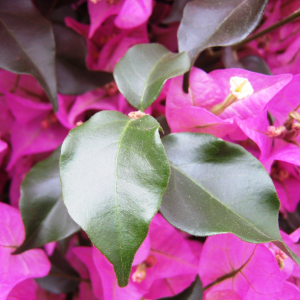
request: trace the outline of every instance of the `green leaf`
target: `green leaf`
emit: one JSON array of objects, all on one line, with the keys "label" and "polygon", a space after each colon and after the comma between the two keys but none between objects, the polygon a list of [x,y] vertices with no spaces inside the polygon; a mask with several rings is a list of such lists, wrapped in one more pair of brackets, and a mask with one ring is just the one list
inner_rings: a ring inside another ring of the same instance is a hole
[{"label": "green leaf", "polygon": [[249,55],[242,58],[239,61],[245,69],[250,71],[267,75],[272,75],[272,73],[269,67],[266,63],[261,57],[253,55]]},{"label": "green leaf", "polygon": [[[269,175],[259,161],[243,148],[238,145],[226,142],[211,135],[192,133],[171,134],[163,138],[163,142],[171,167],[171,175],[168,187],[163,197],[161,212],[169,223],[182,230],[196,236],[208,236],[223,233],[233,233],[245,241],[255,243],[263,243],[271,241],[278,241],[282,242],[278,227],[278,221],[279,201],[277,197],[275,188]],[[283,251],[299,262],[287,248]]]},{"label": "green leaf", "polygon": [[85,61],[86,55],[86,44],[83,38],[72,30],[62,25],[54,24],[53,26],[57,50],[56,59],[56,68],[59,93],[63,94],[74,95],[82,94],[88,91],[95,89],[113,81],[113,77],[111,73],[100,71],[92,71],[87,69]]},{"label": "green leaf", "polygon": [[46,17],[48,17],[50,12],[51,13],[54,10],[63,6],[72,4],[78,2],[78,0],[38,0],[34,0],[34,2],[36,6],[42,14]]},{"label": "green leaf", "polygon": [[198,274],[195,280],[190,286],[180,293],[179,294],[172,297],[163,298],[157,299],[160,300],[202,300],[203,293],[202,288],[202,284],[200,280],[199,276]]},{"label": "green leaf", "polygon": [[147,235],[149,223],[159,208],[162,196],[167,186],[170,172],[169,164],[159,136],[159,124],[155,119],[148,115],[136,120],[131,119],[121,113],[113,111],[101,111],[95,115],[84,124],[70,131],[62,146],[60,165],[60,171],[64,201],[71,216],[89,236],[92,242],[108,259],[114,266],[119,286],[127,286],[132,263],[135,253]]},{"label": "green leaf", "polygon": [[59,178],[59,166],[60,148],[58,148],[50,157],[34,166],[29,172],[24,179],[21,186],[21,191],[20,208],[23,221],[25,227],[26,237],[22,245],[16,250],[16,254],[30,249],[39,247],[47,243],[60,240],[71,235],[80,229],[80,228],[70,217],[62,200],[60,179]]},{"label": "green leaf", "polygon": [[130,48],[121,60],[117,64],[114,71],[114,76],[118,87],[121,93],[124,95],[131,105],[140,110],[143,111],[153,103],[159,95],[166,80],[173,77],[180,75],[188,71],[190,67],[189,58],[185,52],[178,54],[172,53],[163,46],[159,44],[139,44]]},{"label": "green leaf", "polygon": [[239,62],[237,54],[232,48],[233,47],[224,47],[222,55],[223,65],[224,63],[225,68],[239,68],[244,69],[243,65]]},{"label": "green leaf", "polygon": [[249,35],[255,29],[262,17],[267,0],[228,0],[224,1],[214,0],[196,0],[187,3],[184,9],[183,17],[178,30],[179,52],[186,51],[193,63],[201,51],[209,47],[220,46],[226,46],[238,43]]},{"label": "green leaf", "polygon": [[1,43],[0,54],[0,67],[9,71],[21,74],[28,74],[35,77],[45,91],[51,102],[56,112],[58,110],[57,93],[55,70],[55,44],[52,30],[51,23],[42,17],[36,10],[30,0],[13,0],[15,1],[0,0],[0,39]]},{"label": "green leaf", "polygon": [[183,16],[183,11],[186,4],[187,3],[191,1],[192,0],[174,0],[174,2],[172,6],[172,8],[166,19],[164,19],[162,23],[165,24],[167,24],[175,22],[180,22]]}]

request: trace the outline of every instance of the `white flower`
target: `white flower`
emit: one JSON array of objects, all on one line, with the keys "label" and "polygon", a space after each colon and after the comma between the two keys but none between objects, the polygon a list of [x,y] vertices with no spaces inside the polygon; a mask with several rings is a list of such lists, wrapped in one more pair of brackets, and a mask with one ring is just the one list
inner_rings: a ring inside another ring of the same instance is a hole
[{"label": "white flower", "polygon": [[250,81],[249,83],[248,79],[240,77],[231,77],[230,80],[230,91],[236,98],[240,100],[245,98],[250,95],[252,95],[254,91],[252,87]]}]

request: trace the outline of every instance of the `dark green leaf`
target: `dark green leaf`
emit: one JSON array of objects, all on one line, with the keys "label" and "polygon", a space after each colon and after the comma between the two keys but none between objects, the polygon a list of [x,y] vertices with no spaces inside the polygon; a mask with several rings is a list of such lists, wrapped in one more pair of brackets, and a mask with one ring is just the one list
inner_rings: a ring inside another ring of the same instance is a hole
[{"label": "dark green leaf", "polygon": [[143,111],[155,101],[159,94],[166,80],[173,77],[180,75],[188,71],[190,67],[189,58],[185,52],[178,54],[172,53],[163,46],[159,44],[140,44],[130,48],[122,59],[117,64],[114,71],[114,76],[118,87],[121,93],[124,95],[131,105]]},{"label": "dark green leaf", "polygon": [[0,54],[0,67],[9,71],[21,74],[29,74],[35,77],[45,91],[53,105],[55,112],[58,109],[56,79],[55,74],[55,44],[52,30],[51,23],[42,17],[36,10],[30,0],[13,0],[15,1],[0,0],[0,39],[1,43]]},{"label": "dark green leaf", "polygon": [[166,117],[163,115],[158,117],[155,119],[159,122],[161,129],[162,127],[162,131],[160,131],[160,136],[162,137],[171,133],[171,130],[167,121]]},{"label": "dark green leaf", "polygon": [[284,216],[283,221],[287,223],[287,230],[285,230],[285,232],[289,231],[289,233],[291,233],[300,227],[300,204],[299,202],[294,212],[291,212],[293,213],[287,211],[286,214],[286,216]]},{"label": "dark green leaf", "polygon": [[34,2],[34,3],[41,13],[46,17],[48,17],[52,10],[56,9],[65,5],[70,5],[70,4],[78,2],[80,0],[33,0]]},{"label": "dark green leaf", "polygon": [[51,269],[49,275],[41,278],[37,278],[36,280],[41,287],[46,290],[50,292],[58,294],[63,293],[68,293],[73,291],[77,289],[81,279],[78,273],[77,273],[63,256],[59,250],[55,249],[53,255],[49,257],[51,264]]},{"label": "dark green leaf", "polygon": [[[211,135],[192,133],[171,134],[162,139],[171,167],[171,175],[168,187],[163,197],[161,211],[165,218],[174,226],[193,235],[200,236],[207,236],[222,233],[233,233],[245,241],[256,243],[262,243],[272,241],[281,241],[278,226],[279,201],[276,194],[275,188],[269,175],[259,161],[243,148],[238,145],[226,142]],[[298,261],[291,253],[285,249],[286,253]]]},{"label": "dark green leaf", "polygon": [[174,2],[171,10],[167,17],[162,23],[167,24],[174,22],[180,22],[182,18],[183,14],[183,11],[186,4],[192,0],[175,0]]},{"label": "dark green leaf", "polygon": [[177,295],[176,295],[172,297],[162,298],[158,300],[202,300],[203,293],[202,288],[202,284],[198,275],[197,276],[194,282],[186,289]]},{"label": "dark green leaf", "polygon": [[127,285],[133,259],[135,253],[147,235],[149,223],[159,208],[162,196],[167,186],[170,171],[168,161],[158,133],[159,125],[155,119],[147,115],[135,121],[118,112],[112,111],[101,111],[93,116],[89,121],[71,131],[63,143],[60,164],[60,171],[64,201],[72,218],[86,231],[92,242],[108,259],[114,266],[119,286]]},{"label": "dark green leaf", "polygon": [[244,68],[250,71],[267,75],[272,75],[272,73],[270,69],[266,63],[263,59],[257,56],[253,55],[248,55],[250,56],[246,56],[240,59],[239,62],[243,67]]},{"label": "dark green leaf", "polygon": [[228,0],[224,1],[214,0],[196,0],[187,3],[184,9],[183,17],[178,31],[179,51],[186,51],[193,63],[200,52],[208,47],[221,46],[228,46],[239,42],[248,36],[255,28],[258,24],[262,16],[267,0]]},{"label": "dark green leaf", "polygon": [[233,47],[225,47],[223,50],[222,57],[223,63],[226,69],[227,68],[240,68],[244,69],[243,65],[238,61],[238,58],[236,52],[231,48]]},{"label": "dark green leaf", "polygon": [[39,247],[53,241],[57,241],[69,236],[80,229],[80,228],[70,217],[62,200],[60,179],[59,178],[59,165],[60,147],[48,158],[34,166],[26,176],[23,181],[21,187],[21,191],[20,208],[23,221],[25,227],[26,237],[22,245],[17,249],[16,253],[20,253],[29,249]]},{"label": "dark green leaf", "polygon": [[85,40],[79,35],[72,30],[64,26],[54,24],[53,26],[57,50],[56,63],[56,68],[58,84],[58,89],[59,93],[73,95],[82,94],[88,91],[95,89],[113,81],[113,77],[111,73],[100,71],[92,71],[87,69],[85,61],[86,53],[87,52],[86,47]]}]

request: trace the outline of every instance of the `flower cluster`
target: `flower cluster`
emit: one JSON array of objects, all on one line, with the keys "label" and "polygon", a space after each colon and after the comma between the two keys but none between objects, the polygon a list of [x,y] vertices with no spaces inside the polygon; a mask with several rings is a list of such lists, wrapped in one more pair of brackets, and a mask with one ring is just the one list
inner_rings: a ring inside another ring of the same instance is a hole
[{"label": "flower cluster", "polygon": [[[156,117],[165,116],[172,133],[179,132],[196,132],[212,134],[227,141],[241,145],[260,161],[272,178],[281,203],[280,214],[288,229],[281,232],[283,239],[299,257],[300,220],[296,220],[292,227],[286,220],[295,213],[300,200],[300,93],[299,44],[299,20],[253,42],[249,45],[266,60],[275,75],[270,76],[239,69],[215,70],[209,73],[195,67],[191,70],[188,94],[183,91],[183,75],[167,81],[158,99],[145,112]],[[70,238],[66,251],[66,259],[78,275],[79,288],[70,296],[78,300],[94,299],[105,300],[152,300],[176,295],[191,285],[198,273],[202,281],[205,300],[224,299],[238,300],[269,299],[291,300],[300,298],[300,268],[276,246],[271,243],[257,245],[245,242],[231,234],[224,234],[203,238],[191,236],[174,228],[158,213],[151,222],[148,235],[135,256],[128,286],[119,288],[112,264],[92,245],[83,231],[77,233]],[[33,278],[63,276],[52,269],[50,259],[55,248],[64,252],[62,243],[47,244],[43,249],[32,249],[20,254],[13,253],[26,237],[19,209],[20,185],[27,172],[38,162],[46,158],[61,144],[71,129],[82,124],[96,112],[103,110],[115,110],[138,119],[141,112],[132,113],[135,109],[129,104],[113,82],[81,95],[58,95],[59,111],[55,114],[44,91],[33,77],[0,70],[0,190],[1,194],[0,211],[0,300],[67,299],[66,293],[54,294],[41,287]],[[116,64],[130,47],[140,43],[159,42],[172,51],[177,51],[176,31],[179,23],[161,24],[170,12],[171,2],[145,0],[88,0],[89,25],[81,23],[70,17],[65,18],[65,24],[85,38],[88,48],[87,65],[90,70],[112,72]],[[298,1],[269,1],[262,28],[266,27],[293,12]]]}]

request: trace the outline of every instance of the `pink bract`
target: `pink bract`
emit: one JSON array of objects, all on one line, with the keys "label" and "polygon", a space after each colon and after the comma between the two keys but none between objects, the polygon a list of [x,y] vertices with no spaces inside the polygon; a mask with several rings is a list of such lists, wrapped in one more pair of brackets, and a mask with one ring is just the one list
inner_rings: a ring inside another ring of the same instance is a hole
[{"label": "pink bract", "polygon": [[117,16],[114,22],[117,27],[123,29],[129,29],[134,28],[141,25],[147,21],[150,16],[152,12],[152,0],[116,0],[114,4],[109,4],[105,1],[99,1],[95,4],[88,0],[88,7],[91,20],[91,27],[89,33],[89,37],[91,38],[97,30],[108,17],[115,15]]},{"label": "pink bract", "polygon": [[120,11],[123,4],[125,0],[121,0],[116,4],[108,4],[107,1],[98,1],[97,3],[93,3],[90,1],[88,1],[88,8],[91,21],[91,24],[89,32],[89,39],[93,36],[96,31],[108,17],[115,15],[117,15]]},{"label": "pink bract", "polygon": [[[262,113],[267,103],[291,80],[292,76],[288,74],[287,75],[271,76],[263,75],[240,69],[236,69],[216,70],[208,74],[199,69],[193,68],[190,77],[190,82],[189,93],[185,94],[182,89],[182,76],[172,79],[167,97],[166,110],[166,116],[172,132],[177,132],[188,131],[209,133],[219,137],[224,137],[231,134],[230,138],[237,140],[242,140],[247,137],[240,129],[236,120],[252,119]],[[217,116],[210,112],[214,106],[223,102],[230,92],[230,78],[235,76],[245,78],[249,80],[254,90],[254,93],[242,100],[237,101],[225,109],[221,114]]]},{"label": "pink bract", "polygon": [[242,300],[242,298],[235,292],[231,290],[214,290],[216,291],[211,291],[206,294],[205,299],[206,300]]},{"label": "pink bract", "polygon": [[87,65],[90,70],[101,70],[109,72],[113,72],[116,63],[124,56],[128,49],[137,44],[149,42],[146,24],[143,24],[133,29],[123,29],[117,28],[114,24],[114,18],[110,17],[105,22],[105,23],[96,30],[92,37],[88,37],[89,26],[78,22],[70,18],[66,18],[65,21],[66,25],[74,30],[85,38],[88,46]]},{"label": "pink bract", "polygon": [[152,12],[152,0],[125,0],[125,1],[120,11],[120,12],[116,18],[115,21],[116,26],[120,28],[134,28],[146,22],[150,16]]},{"label": "pink bract", "polygon": [[6,92],[6,97],[10,108],[15,118],[15,121],[11,129],[11,138],[12,154],[7,168],[9,171],[20,157],[27,155],[41,153],[55,150],[63,141],[68,132],[58,121],[52,110],[52,107],[50,103],[36,102],[30,99]]},{"label": "pink bract", "polygon": [[[297,74],[300,72],[300,59],[299,52],[300,36],[299,38],[300,24],[299,19],[292,21],[262,36],[248,44],[247,49],[251,48],[258,52],[256,53],[263,58],[271,69],[274,74],[290,73]],[[298,10],[300,4],[299,0],[269,0],[265,12],[265,16],[264,21],[258,29],[260,31],[267,28]]]},{"label": "pink bract", "polygon": [[24,227],[18,210],[4,203],[0,203],[0,217],[1,221],[0,226],[0,262],[1,266],[0,273],[0,299],[5,300],[7,296],[15,285],[29,278],[34,278],[46,276],[50,270],[51,266],[47,257],[43,250],[38,249],[30,250],[18,255],[12,255],[16,247],[20,246],[25,237]]},{"label": "pink bract", "polygon": [[27,280],[21,282],[15,286],[8,296],[6,300],[63,300],[67,297],[63,294],[54,294],[44,290],[32,279],[25,279]]},{"label": "pink bract", "polygon": [[[197,245],[193,242],[190,246],[188,241],[183,238],[177,230],[170,225],[158,214],[153,219],[150,226],[149,234],[137,252],[135,256],[128,286],[124,288],[118,287],[116,277],[111,263],[96,248],[78,247],[73,250],[78,257],[85,263],[89,270],[92,283],[96,297],[106,300],[121,299],[139,300],[143,297],[146,299],[155,299],[163,297],[175,295],[190,285],[195,278],[197,271],[198,260],[191,249],[191,246],[198,255],[201,251],[201,244]],[[137,279],[140,274],[142,276]]]},{"label": "pink bract", "polygon": [[245,242],[236,237],[232,234],[224,234],[208,237],[204,245],[199,266],[199,272],[204,288],[227,274],[228,278],[211,286],[207,292],[217,291],[232,290],[244,300],[258,300],[276,299],[282,291],[283,282],[278,265],[272,253],[264,245],[257,245]]},{"label": "pink bract", "polygon": [[[300,103],[298,95],[299,93],[300,75],[295,75],[292,80],[269,101],[264,111],[259,115],[257,117],[239,122],[239,126],[247,136],[257,143],[261,151],[261,155],[260,159],[267,169],[270,170],[271,165],[276,160],[283,161],[300,166],[300,155],[299,146],[300,144],[299,129],[292,127],[299,122],[296,119],[294,120],[289,117],[290,113],[294,112],[298,113]],[[273,126],[275,130],[281,126],[285,131],[281,134],[273,136],[267,133],[270,125],[267,114],[269,112],[275,119]]]}]

